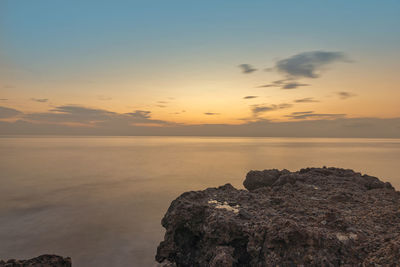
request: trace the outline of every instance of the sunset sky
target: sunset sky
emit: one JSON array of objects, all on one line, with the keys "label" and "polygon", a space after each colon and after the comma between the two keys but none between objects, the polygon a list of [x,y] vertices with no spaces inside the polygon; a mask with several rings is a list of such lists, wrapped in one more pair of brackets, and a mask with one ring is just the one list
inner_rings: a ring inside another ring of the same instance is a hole
[{"label": "sunset sky", "polygon": [[[265,130],[271,127],[286,125],[294,132],[301,125],[312,125],[318,129],[324,125],[343,125],[357,132],[348,136],[362,136],[361,132],[389,131],[377,136],[388,137],[400,136],[400,89],[400,0],[272,1],[122,1],[0,0],[0,134],[63,133],[86,134],[162,134],[160,128],[168,128],[171,134],[231,135],[233,127],[241,127],[237,134],[261,136],[278,135],[282,130]],[[341,136],[339,127],[332,126],[336,135]],[[257,130],[262,123],[268,124],[264,130]]]}]

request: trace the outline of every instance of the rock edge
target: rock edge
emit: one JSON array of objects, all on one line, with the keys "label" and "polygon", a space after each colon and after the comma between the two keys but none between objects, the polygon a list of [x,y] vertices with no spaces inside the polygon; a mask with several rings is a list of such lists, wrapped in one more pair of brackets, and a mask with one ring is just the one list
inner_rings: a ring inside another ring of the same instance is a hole
[{"label": "rock edge", "polygon": [[10,259],[6,261],[2,260],[0,260],[0,267],[71,267],[71,258],[67,257],[65,258],[60,256],[54,255],[50,255],[46,254],[30,259],[26,260],[22,260]]}]

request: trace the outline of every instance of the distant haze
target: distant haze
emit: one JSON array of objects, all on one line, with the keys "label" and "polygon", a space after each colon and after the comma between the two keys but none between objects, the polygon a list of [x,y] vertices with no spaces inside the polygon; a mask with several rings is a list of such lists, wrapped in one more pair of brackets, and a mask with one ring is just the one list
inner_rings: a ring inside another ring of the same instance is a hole
[{"label": "distant haze", "polygon": [[250,122],[238,125],[220,124],[182,125],[147,126],[144,124],[138,126],[126,124],[119,124],[116,122],[107,122],[101,123],[97,126],[88,127],[62,125],[54,124],[36,124],[23,121],[19,121],[11,123],[7,122],[0,122],[1,134],[6,135],[72,135],[137,136],[232,136],[255,137],[352,137],[379,138],[400,138],[400,118],[387,119],[361,118],[348,119],[342,118],[330,120],[318,120],[283,122],[270,122],[266,121]]}]

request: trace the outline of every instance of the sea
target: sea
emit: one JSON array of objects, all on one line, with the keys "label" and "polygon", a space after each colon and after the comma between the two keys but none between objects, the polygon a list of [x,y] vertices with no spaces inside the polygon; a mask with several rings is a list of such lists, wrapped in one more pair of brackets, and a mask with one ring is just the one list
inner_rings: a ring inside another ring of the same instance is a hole
[{"label": "sea", "polygon": [[154,258],[158,244],[163,240],[164,232],[160,222],[171,202],[184,192],[220,186],[229,183],[238,188],[243,188],[242,183],[248,171],[276,168],[294,171],[307,167],[332,167],[349,168],[362,173],[376,176],[400,190],[400,139],[342,139],[320,138],[235,138],[213,137],[112,137],[78,136],[74,137],[54,136],[2,136],[0,140],[0,259],[27,259],[43,254],[55,254],[72,257],[73,267],[110,266],[155,266]]}]

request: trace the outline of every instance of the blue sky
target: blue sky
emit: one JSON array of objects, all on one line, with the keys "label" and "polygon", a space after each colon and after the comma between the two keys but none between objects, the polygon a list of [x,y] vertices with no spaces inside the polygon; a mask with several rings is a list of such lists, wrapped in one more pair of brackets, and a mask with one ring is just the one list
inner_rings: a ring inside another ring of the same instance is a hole
[{"label": "blue sky", "polygon": [[129,65],[152,63],[157,64],[158,60],[177,60],[188,57],[217,56],[220,52],[227,57],[240,52],[239,58],[256,59],[261,55],[265,58],[272,57],[264,52],[268,48],[276,54],[293,53],[314,47],[333,47],[337,49],[350,51],[359,49],[368,53],[381,53],[380,49],[397,51],[400,40],[398,32],[400,12],[400,1],[300,1],[230,1],[76,1],[42,0],[28,1],[2,0],[0,6],[1,12],[2,54],[15,63],[36,71],[83,71],[95,64],[105,64],[99,69],[108,69],[108,64]]}]

